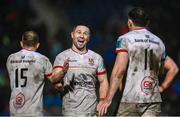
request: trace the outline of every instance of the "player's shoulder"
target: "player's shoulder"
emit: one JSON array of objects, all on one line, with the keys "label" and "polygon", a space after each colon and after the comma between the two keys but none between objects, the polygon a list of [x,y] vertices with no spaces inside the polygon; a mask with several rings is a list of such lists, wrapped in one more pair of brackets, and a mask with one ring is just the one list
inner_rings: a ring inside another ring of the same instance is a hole
[{"label": "player's shoulder", "polygon": [[98,58],[102,58],[102,56],[98,53],[92,50],[88,49],[89,56],[90,55]]},{"label": "player's shoulder", "polygon": [[144,28],[145,29],[136,30],[132,30],[120,36],[120,38],[133,38],[138,36],[138,37],[142,35],[143,34],[144,35],[146,33],[151,33],[151,32]]},{"label": "player's shoulder", "polygon": [[12,58],[16,58],[15,57],[20,55],[20,51],[12,53],[8,56],[8,59]]},{"label": "player's shoulder", "polygon": [[13,58],[14,58],[14,53],[13,53],[9,55],[7,59],[7,63],[8,62]]},{"label": "player's shoulder", "polygon": [[37,59],[38,58],[41,60],[45,60],[46,61],[50,59],[45,55],[38,52],[35,52],[34,50],[33,55],[34,57],[35,55]]},{"label": "player's shoulder", "polygon": [[10,58],[16,55],[16,53],[12,53],[7,57]]},{"label": "player's shoulder", "polygon": [[149,31],[147,31],[150,36],[155,38],[160,39],[159,37],[152,32],[148,30]]},{"label": "player's shoulder", "polygon": [[161,38],[153,33],[149,31],[149,32],[151,36],[152,38],[153,36],[153,40],[154,39],[161,43],[162,44],[164,44]]},{"label": "player's shoulder", "polygon": [[129,32],[128,32],[124,34],[119,36],[117,40],[120,40],[118,41],[128,38],[129,40],[132,36],[133,35],[135,34],[131,31]]}]

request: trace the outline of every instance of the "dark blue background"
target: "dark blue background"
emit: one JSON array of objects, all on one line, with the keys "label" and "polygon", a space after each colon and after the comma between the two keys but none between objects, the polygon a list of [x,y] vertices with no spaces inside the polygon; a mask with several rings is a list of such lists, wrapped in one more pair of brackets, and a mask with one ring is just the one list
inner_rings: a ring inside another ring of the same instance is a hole
[{"label": "dark blue background", "polygon": [[[65,49],[69,48],[71,45],[70,33],[74,24],[81,23],[87,24],[91,29],[91,40],[88,45],[89,48],[97,52],[103,56],[106,67],[108,71],[108,76],[110,76],[115,57],[115,45],[117,37],[128,31],[126,23],[127,21],[127,12],[136,5],[145,8],[149,12],[151,19],[149,30],[150,30],[161,38],[165,44],[167,50],[167,54],[172,57],[179,66],[180,62],[180,48],[179,44],[180,30],[180,14],[180,0],[107,0],[0,0],[0,98],[0,115],[9,115],[9,107],[8,103],[10,96],[9,80],[7,74],[5,63],[8,55],[21,49],[19,43],[22,33],[27,30],[35,30],[40,36],[41,45],[38,51],[47,56],[53,62],[57,54]],[[162,115],[180,115],[180,86],[179,73],[170,88],[162,94],[163,99],[162,110],[163,110]],[[46,85],[44,91],[44,107],[45,115],[61,115],[61,108],[62,102],[57,92],[53,88],[49,81],[46,81]],[[116,111],[121,94],[117,93],[109,110],[107,115],[114,115]],[[159,80],[162,81],[163,77]]]}]

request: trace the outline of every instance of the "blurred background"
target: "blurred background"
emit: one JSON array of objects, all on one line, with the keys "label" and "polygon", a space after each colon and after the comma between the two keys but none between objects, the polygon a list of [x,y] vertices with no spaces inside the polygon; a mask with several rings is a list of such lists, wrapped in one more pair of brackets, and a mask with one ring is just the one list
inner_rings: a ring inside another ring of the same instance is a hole
[{"label": "blurred background", "polygon": [[[167,54],[172,57],[180,67],[180,22],[180,1],[178,0],[0,0],[0,116],[9,115],[9,107],[10,89],[8,76],[6,68],[6,59],[10,54],[20,50],[19,42],[24,31],[31,30],[35,30],[40,36],[41,45],[38,51],[39,52],[49,57],[50,61],[53,63],[57,54],[70,47],[71,47],[71,42],[70,33],[72,29],[72,25],[79,23],[84,23],[90,26],[92,34],[88,47],[94,51],[102,55],[108,72],[108,76],[110,76],[112,68],[116,56],[115,51],[115,44],[118,37],[128,31],[127,26],[127,14],[130,9],[136,6],[144,7],[149,12],[151,19],[149,30],[160,37],[165,44],[167,50]],[[170,116],[180,115],[180,75],[178,74],[171,87],[162,94],[163,101],[162,106],[162,115]],[[55,91],[49,81],[47,81],[44,90],[44,115],[61,115],[61,111],[62,101],[60,97],[60,94]],[[119,100],[121,96],[121,93],[117,93],[114,98],[111,106],[108,111],[107,115],[115,115]],[[159,80],[162,81],[163,77]]]}]

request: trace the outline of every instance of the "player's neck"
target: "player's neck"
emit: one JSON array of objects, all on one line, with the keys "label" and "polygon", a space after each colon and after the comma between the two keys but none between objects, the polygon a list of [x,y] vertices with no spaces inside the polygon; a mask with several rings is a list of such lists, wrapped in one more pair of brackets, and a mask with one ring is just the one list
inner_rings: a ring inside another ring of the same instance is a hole
[{"label": "player's neck", "polygon": [[86,51],[88,51],[86,47],[85,47],[81,49],[79,49],[74,46],[73,45],[71,49],[75,52],[79,54],[84,54],[88,52]]},{"label": "player's neck", "polygon": [[36,51],[36,49],[32,47],[26,47],[22,48],[22,49],[30,51]]},{"label": "player's neck", "polygon": [[134,30],[138,30],[145,29],[145,27],[138,26],[134,26],[128,29],[132,30],[130,31]]}]

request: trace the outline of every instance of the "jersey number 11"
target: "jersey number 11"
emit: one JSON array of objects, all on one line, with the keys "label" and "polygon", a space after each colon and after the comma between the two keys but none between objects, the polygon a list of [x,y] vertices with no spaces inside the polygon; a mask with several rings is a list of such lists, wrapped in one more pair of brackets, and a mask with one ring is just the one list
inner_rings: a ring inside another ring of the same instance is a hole
[{"label": "jersey number 11", "polygon": [[[145,61],[144,69],[147,70],[148,58],[149,57],[149,60],[150,62],[149,63],[150,64],[150,70],[152,70],[155,67],[153,65],[155,65],[153,64],[154,62],[153,62],[153,50],[152,49],[148,51],[148,49],[145,49],[145,60],[144,61]],[[149,56],[148,53],[149,53]],[[151,64],[150,63],[151,63]]]}]

